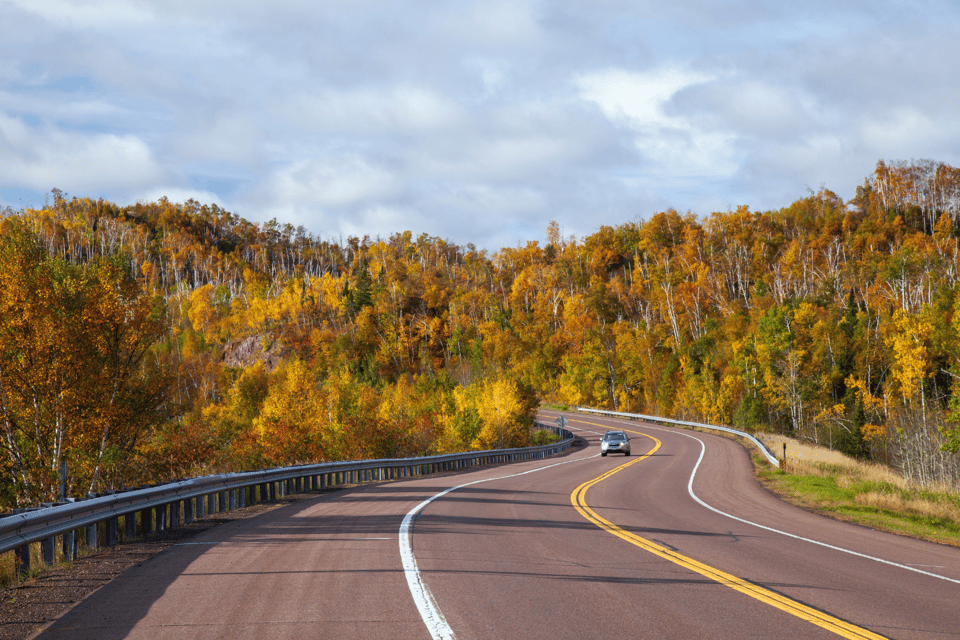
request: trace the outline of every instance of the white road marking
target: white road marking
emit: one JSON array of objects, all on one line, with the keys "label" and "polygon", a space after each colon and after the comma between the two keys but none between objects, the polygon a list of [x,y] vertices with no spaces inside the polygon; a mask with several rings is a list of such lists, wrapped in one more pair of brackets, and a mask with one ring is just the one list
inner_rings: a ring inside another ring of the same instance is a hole
[{"label": "white road marking", "polygon": [[516,477],[562,465],[591,459],[599,454],[557,463],[523,472],[470,482],[447,489],[425,500],[405,515],[399,530],[399,548],[406,579],[415,603],[428,630],[434,640],[455,640],[456,636],[444,617],[418,569],[412,548],[411,537],[415,517],[422,509],[435,500],[457,489],[481,483]]}]

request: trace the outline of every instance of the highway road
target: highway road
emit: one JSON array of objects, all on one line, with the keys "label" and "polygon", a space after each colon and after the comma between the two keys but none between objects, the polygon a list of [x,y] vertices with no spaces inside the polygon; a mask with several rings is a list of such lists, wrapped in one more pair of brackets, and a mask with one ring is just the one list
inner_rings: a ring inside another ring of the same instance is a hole
[{"label": "highway road", "polygon": [[[908,539],[819,517],[770,496],[754,479],[748,452],[734,441],[714,435],[591,416],[569,415],[568,427],[588,442],[554,458],[343,489],[213,529],[132,569],[85,600],[38,636],[43,639],[286,638],[600,638],[960,638],[960,549]],[[627,430],[634,455],[599,457],[599,436],[608,429]]]}]

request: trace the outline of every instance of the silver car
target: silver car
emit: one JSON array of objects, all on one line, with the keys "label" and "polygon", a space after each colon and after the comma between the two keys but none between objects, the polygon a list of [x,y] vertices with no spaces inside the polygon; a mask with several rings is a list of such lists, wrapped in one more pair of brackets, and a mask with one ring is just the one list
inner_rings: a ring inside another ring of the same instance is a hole
[{"label": "silver car", "polygon": [[631,454],[629,439],[623,431],[607,431],[604,435],[601,441],[601,456],[605,456],[609,453],[617,452],[621,452],[628,456]]}]

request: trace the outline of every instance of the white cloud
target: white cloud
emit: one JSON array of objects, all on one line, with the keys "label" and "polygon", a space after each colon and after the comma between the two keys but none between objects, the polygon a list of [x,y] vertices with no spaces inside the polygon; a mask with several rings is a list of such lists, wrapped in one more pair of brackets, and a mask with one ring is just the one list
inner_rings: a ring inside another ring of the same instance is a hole
[{"label": "white cloud", "polygon": [[729,176],[736,170],[737,162],[733,134],[720,130],[704,130],[684,114],[670,109],[671,102],[681,91],[713,80],[709,74],[674,68],[664,68],[648,72],[636,73],[621,69],[611,69],[577,78],[575,82],[583,99],[596,103],[608,118],[632,136],[634,143],[648,161],[649,186],[663,185],[672,176],[687,176],[692,174],[703,177]]},{"label": "white cloud", "polygon": [[91,135],[48,127],[29,127],[21,120],[0,114],[0,157],[6,159],[0,165],[0,182],[44,191],[56,187],[76,193],[88,190],[143,185],[162,179],[165,173],[157,164],[149,147],[143,140],[131,135],[122,136],[98,134]]},{"label": "white cloud", "polygon": [[132,0],[5,0],[25,12],[35,14],[47,21],[62,27],[73,28],[91,28],[106,29],[131,26],[149,23],[153,15],[149,8],[149,3]]},{"label": "white cloud", "polygon": [[582,75],[574,79],[582,98],[596,103],[607,117],[615,121],[623,121],[633,128],[644,129],[654,126],[674,126],[678,121],[666,113],[663,106],[681,89],[709,80],[710,76],[704,74],[676,68],[664,68],[648,72],[633,72],[623,69],[611,69]]},{"label": "white cloud", "polygon": [[428,10],[424,23],[424,30],[435,40],[450,43],[459,50],[469,50],[479,48],[488,50],[537,49],[542,43],[543,32],[537,16],[535,3],[512,0],[484,0],[475,2],[439,4]]},{"label": "white cloud", "polygon": [[229,113],[217,114],[210,120],[205,119],[197,123],[193,129],[178,135],[176,140],[173,144],[179,156],[189,158],[207,160],[220,160],[237,163],[251,163],[257,160],[262,135],[250,114]]},{"label": "white cloud", "polygon": [[434,90],[410,85],[364,86],[348,89],[326,88],[317,92],[297,95],[281,106],[280,110],[287,122],[305,129],[333,133],[340,135],[384,133],[391,134],[414,133],[447,128],[459,122],[462,117],[458,106],[448,98]]},{"label": "white cloud", "polygon": [[457,212],[461,215],[489,215],[494,212],[493,219],[508,219],[513,216],[522,216],[542,210],[547,201],[542,193],[538,189],[519,187],[494,187],[487,184],[464,184],[436,194],[436,203],[441,207],[452,212]]},{"label": "white cloud", "polygon": [[182,203],[192,199],[202,204],[217,204],[222,207],[229,209],[229,204],[224,202],[218,195],[208,191],[185,188],[177,186],[172,186],[166,187],[161,186],[157,187],[152,187],[137,194],[134,198],[135,201],[154,202],[162,198],[174,203]]},{"label": "white cloud", "polygon": [[705,128],[718,128],[734,132],[739,136],[770,139],[791,139],[809,132],[836,117],[835,111],[820,104],[814,97],[799,87],[774,84],[764,79],[750,78],[720,78],[679,93],[670,105],[671,112],[688,118]]},{"label": "white cloud", "polygon": [[489,98],[501,93],[507,86],[511,73],[510,69],[511,65],[507,61],[479,56],[468,56],[463,62],[464,69],[470,74],[475,74],[479,81],[480,95],[485,98]]},{"label": "white cloud", "polygon": [[[895,154],[902,158],[921,156],[926,157],[935,150],[941,153],[955,151],[960,140],[960,127],[956,120],[948,121],[932,117],[915,106],[897,108],[865,119],[859,128],[859,133],[864,144],[877,151]],[[923,150],[929,150],[924,155]]]},{"label": "white cloud", "polygon": [[267,207],[281,212],[286,211],[299,216],[310,210],[347,209],[396,195],[401,186],[400,182],[388,171],[371,163],[356,154],[300,160],[276,170],[268,180],[264,191],[259,194],[259,198]]},{"label": "white cloud", "polygon": [[40,96],[24,95],[8,91],[0,91],[0,107],[8,113],[12,112],[29,113],[35,116],[48,120],[76,123],[84,123],[93,120],[101,121],[126,115],[125,111],[114,104],[102,99],[85,99],[65,100],[45,98]]}]

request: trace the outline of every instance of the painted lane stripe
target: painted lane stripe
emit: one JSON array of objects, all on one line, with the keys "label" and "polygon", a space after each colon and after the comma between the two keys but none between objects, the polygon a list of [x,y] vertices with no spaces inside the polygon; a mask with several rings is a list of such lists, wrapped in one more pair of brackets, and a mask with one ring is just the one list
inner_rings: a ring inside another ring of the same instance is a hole
[{"label": "painted lane stripe", "polygon": [[645,425],[645,428],[659,430],[684,436],[696,440],[701,446],[701,453],[688,482],[688,492],[694,500],[706,508],[718,514],[745,524],[750,525],[774,533],[858,557],[953,583],[960,584],[960,580],[927,571],[905,564],[898,563],[881,558],[872,556],[797,535],[753,522],[724,512],[708,504],[699,498],[693,490],[694,479],[705,454],[705,444],[701,439],[678,430],[671,430]]},{"label": "painted lane stripe", "polygon": [[420,572],[413,552],[411,538],[414,522],[418,513],[431,502],[455,490],[477,484],[521,476],[574,462],[585,461],[600,455],[596,455],[573,459],[526,471],[487,479],[473,481],[449,488],[423,501],[406,514],[399,529],[399,551],[407,583],[414,601],[433,640],[455,640],[456,636],[444,617]]},{"label": "painted lane stripe", "polygon": [[579,486],[571,495],[571,503],[586,519],[606,531],[651,553],[758,600],[848,639],[883,639],[883,637],[807,606],[801,603],[692,559],[623,529],[598,515],[586,504],[585,495],[588,489],[632,465],[647,459],[660,448],[662,443],[651,435],[639,433],[655,442],[653,449],[634,461],[619,466]]}]

